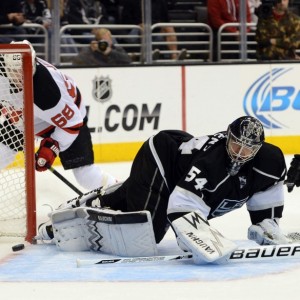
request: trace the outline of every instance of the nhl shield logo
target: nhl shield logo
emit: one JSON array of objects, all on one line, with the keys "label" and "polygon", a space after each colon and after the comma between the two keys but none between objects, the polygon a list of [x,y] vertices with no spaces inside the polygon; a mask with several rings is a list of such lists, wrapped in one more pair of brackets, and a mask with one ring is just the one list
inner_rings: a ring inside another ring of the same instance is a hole
[{"label": "nhl shield logo", "polygon": [[110,80],[108,76],[106,77],[102,77],[104,76],[98,77],[96,76],[93,81],[93,98],[98,102],[105,102],[111,99],[112,95],[111,84],[111,78]]},{"label": "nhl shield logo", "polygon": [[246,176],[241,176],[239,177],[240,185],[240,189],[243,189],[246,184],[247,184],[247,180]]}]

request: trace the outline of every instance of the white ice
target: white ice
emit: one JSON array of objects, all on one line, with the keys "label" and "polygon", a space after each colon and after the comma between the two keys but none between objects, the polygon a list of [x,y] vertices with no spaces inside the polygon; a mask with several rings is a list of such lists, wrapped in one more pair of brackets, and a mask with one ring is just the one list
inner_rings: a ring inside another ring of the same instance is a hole
[{"label": "white ice", "polygon": [[[114,300],[120,299],[141,300],[189,300],[198,299],[202,300],[213,299],[270,299],[297,298],[300,291],[299,279],[300,275],[300,261],[283,263],[251,264],[220,267],[198,267],[188,262],[180,261],[164,263],[127,265],[117,265],[76,268],[75,260],[78,255],[84,257],[90,254],[59,253],[54,246],[25,244],[25,250],[15,253],[11,252],[11,246],[20,242],[20,239],[0,238],[0,297],[5,300],[22,299],[42,299],[87,300],[91,299]],[[54,207],[64,201],[72,198],[77,195],[50,172],[37,173],[37,205],[38,223],[46,220],[50,208],[47,203]],[[247,229],[250,222],[246,208],[242,208],[210,222],[227,237],[234,240],[246,240]],[[300,188],[295,188],[293,193],[286,193],[286,202],[284,215],[281,225],[285,232],[300,231]],[[103,169],[115,175],[121,180],[125,179],[129,173],[131,163],[101,164]],[[177,252],[173,233],[169,232],[159,249],[162,253]],[[56,167],[66,178],[75,183],[72,173],[63,171],[60,167]],[[292,156],[286,156],[288,166]]]}]

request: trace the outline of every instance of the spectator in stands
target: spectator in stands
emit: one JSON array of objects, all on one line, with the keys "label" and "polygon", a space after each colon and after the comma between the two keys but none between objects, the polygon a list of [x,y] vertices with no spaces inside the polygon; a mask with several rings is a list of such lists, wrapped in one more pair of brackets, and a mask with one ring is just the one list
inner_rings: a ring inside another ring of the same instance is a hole
[{"label": "spectator in stands", "polygon": [[[108,23],[108,19],[105,7],[100,1],[88,0],[66,0],[65,7],[65,18],[69,25],[73,25],[71,24],[78,25],[89,25],[106,24]],[[85,30],[77,30],[73,29],[69,32],[73,35],[90,35],[92,31],[88,30],[84,31]],[[74,37],[75,42],[82,43],[91,43],[91,38]]]},{"label": "spectator in stands", "polygon": [[25,18],[23,13],[22,10],[21,4],[21,0],[1,0],[0,3],[0,25],[9,24],[15,25],[11,28],[4,28],[0,29],[0,33],[1,35],[5,34],[7,36],[5,37],[0,37],[0,43],[9,43],[14,40],[18,40],[17,39],[10,36],[17,34],[22,34],[24,33],[23,29],[18,26],[22,25],[25,21]]},{"label": "spectator in stands", "polygon": [[71,24],[103,24],[107,23],[106,12],[105,8],[100,1],[82,0],[66,0],[66,5],[65,7],[67,15],[68,23]]},{"label": "spectator in stands", "polygon": [[[45,0],[25,0],[21,2],[24,15],[25,15],[26,19],[25,23],[34,23],[42,25],[47,29],[49,29],[51,25],[51,13],[48,7],[47,1]],[[37,30],[36,28],[32,28],[29,32],[34,34]]]},{"label": "spectator in stands", "polygon": [[258,18],[258,17],[256,13],[257,8],[261,5],[261,1],[259,0],[248,0],[248,3],[251,16],[251,23],[253,23],[257,24]]},{"label": "spectator in stands", "polygon": [[[21,3],[23,12],[26,19],[25,24],[37,24],[41,25],[46,29],[48,34],[50,35],[50,28],[52,22],[50,8],[49,10],[47,0],[23,0]],[[39,43],[43,45],[45,43],[45,39],[40,36],[33,37],[29,35],[28,39],[31,43],[36,44],[34,43]],[[41,29],[37,27],[30,28],[26,28],[26,32],[31,35],[35,35],[42,34]],[[38,53],[48,51],[48,49],[45,49],[42,45],[42,47],[35,45],[35,48]],[[44,58],[46,56],[39,55]]]},{"label": "spectator in stands", "polygon": [[[63,36],[60,40],[60,44],[63,45],[60,49],[61,54],[62,53],[70,53],[70,56],[77,54],[78,54],[78,50],[75,44],[76,44],[73,38],[69,32],[68,30],[63,32]],[[59,7],[60,25],[61,27],[69,24],[67,19],[66,8],[66,7],[68,0],[59,0]],[[61,62],[70,62],[70,57],[66,56],[61,56]],[[53,9],[53,3],[49,0],[47,0],[49,9]]]},{"label": "spectator in stands", "polygon": [[260,6],[258,12],[259,19],[258,20],[256,35],[257,47],[256,55],[258,60],[291,60],[300,59],[295,50],[300,46],[300,17],[288,10],[289,0],[280,0],[269,6],[263,5]]},{"label": "spectator in stands", "polygon": [[123,48],[114,45],[111,33],[108,29],[102,28],[94,31],[95,35],[95,39],[91,42],[89,47],[83,48],[79,54],[72,60],[72,65],[97,66],[115,65],[126,64],[130,64],[131,60],[129,56]]},{"label": "spectator in stands", "polygon": [[108,24],[120,24],[120,20],[121,14],[122,4],[123,0],[101,0],[101,3],[105,8],[108,21]]},{"label": "spectator in stands", "polygon": [[[122,16],[121,20],[123,24],[127,24],[138,25],[143,27],[142,20],[142,15],[141,0],[123,0],[123,9]],[[165,39],[169,44],[167,45],[168,49],[171,53],[170,55],[171,59],[175,60],[180,59],[184,59],[186,55],[186,50],[183,49],[180,53],[178,50],[177,45],[177,38],[175,32],[174,26],[168,26],[166,27],[161,27],[160,32],[166,35]],[[152,24],[159,23],[168,23],[169,21],[167,3],[165,0],[152,0],[151,6],[152,10]],[[130,32],[129,35],[136,35],[138,32]],[[156,49],[156,53],[158,53]]]},{"label": "spectator in stands", "polygon": [[[221,26],[227,23],[237,23],[240,21],[239,10],[239,0],[207,0],[208,23],[213,30],[214,36],[214,60],[217,61],[217,50],[218,52],[217,37],[218,31]],[[238,38],[239,40],[239,29],[236,27],[226,27],[223,32],[236,33]],[[248,2],[246,3],[247,11],[247,22],[251,23],[251,16],[249,8]]]},{"label": "spectator in stands", "polygon": [[[50,36],[50,32],[51,22],[52,22],[50,8],[49,10],[47,0],[22,0],[21,4],[24,15],[26,19],[25,24],[35,24],[42,25],[47,31]],[[28,39],[34,45],[36,50],[42,58],[46,58],[46,52],[50,50],[45,48],[45,40],[44,33],[40,28],[36,27],[32,27],[24,29],[27,34],[29,34]],[[35,45],[37,44],[41,44],[42,46]]]}]

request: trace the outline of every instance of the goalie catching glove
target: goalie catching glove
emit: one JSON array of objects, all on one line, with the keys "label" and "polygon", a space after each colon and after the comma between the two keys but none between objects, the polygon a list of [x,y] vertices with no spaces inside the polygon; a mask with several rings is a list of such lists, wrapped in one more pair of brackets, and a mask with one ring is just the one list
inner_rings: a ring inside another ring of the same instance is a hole
[{"label": "goalie catching glove", "polygon": [[51,138],[45,138],[41,141],[39,149],[36,154],[36,162],[35,166],[37,171],[44,171],[51,167],[55,159],[59,153],[59,147],[58,142]]},{"label": "goalie catching glove", "polygon": [[287,173],[287,178],[285,181],[286,186],[287,184],[288,192],[292,192],[293,189],[295,185],[298,187],[300,186],[300,155],[298,154],[296,154],[292,160],[290,166],[290,167]]},{"label": "goalie catching glove", "polygon": [[251,225],[248,230],[248,239],[252,240],[261,245],[270,245],[287,244],[291,242],[282,232],[278,225],[278,224],[275,219],[266,219],[261,222],[256,224],[257,225]]}]

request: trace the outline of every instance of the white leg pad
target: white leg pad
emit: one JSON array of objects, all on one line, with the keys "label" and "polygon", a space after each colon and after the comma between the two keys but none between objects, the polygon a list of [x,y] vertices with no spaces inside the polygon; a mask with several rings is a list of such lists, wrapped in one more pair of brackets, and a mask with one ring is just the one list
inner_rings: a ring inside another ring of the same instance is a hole
[{"label": "white leg pad", "polygon": [[177,236],[178,244],[184,251],[188,251],[192,252],[194,261],[197,264],[201,264],[215,261],[225,256],[233,251],[237,248],[237,245],[233,242],[227,239],[220,233],[215,229],[209,225],[206,219],[202,217],[200,211],[195,211],[182,216],[184,217],[179,218],[172,222],[172,226]]},{"label": "white leg pad", "polygon": [[78,217],[76,213],[76,209],[67,209],[63,210],[59,210],[52,213],[51,218],[53,229],[54,237],[54,241],[56,245],[60,250],[67,251],[75,251],[73,252],[81,251],[85,251],[90,249],[88,244],[86,242],[86,229],[85,220]]},{"label": "white leg pad", "polygon": [[58,248],[67,251],[77,251],[90,250],[99,251],[115,255],[126,256],[150,256],[157,255],[157,248],[154,235],[150,212],[144,211],[126,213],[105,209],[80,207],[61,211],[53,213],[52,219],[55,242]]},{"label": "white leg pad", "polygon": [[88,214],[86,224],[88,228],[90,248],[96,251],[100,251],[111,254],[123,256],[150,256],[157,255],[157,248],[154,236],[150,212],[144,211],[126,213],[106,209],[102,210],[90,208],[92,209],[81,209]]}]

